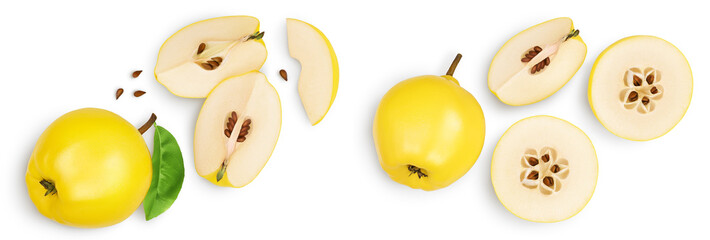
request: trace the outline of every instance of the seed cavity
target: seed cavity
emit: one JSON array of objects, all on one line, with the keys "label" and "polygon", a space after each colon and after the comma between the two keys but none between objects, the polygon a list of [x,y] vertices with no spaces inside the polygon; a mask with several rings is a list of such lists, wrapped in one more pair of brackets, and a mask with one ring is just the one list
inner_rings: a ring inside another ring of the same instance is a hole
[{"label": "seed cavity", "polygon": [[[524,54],[524,57],[520,61],[525,63],[529,62],[543,50],[542,48],[538,46],[534,46],[531,50]],[[550,60],[549,57],[547,57],[536,64],[531,68],[530,73],[533,74],[540,71],[550,64]]]},{"label": "seed cavity", "polygon": [[629,94],[627,102],[636,102],[634,101],[638,100],[638,93],[635,91],[633,91]]},{"label": "seed cavity", "polygon": [[537,180],[539,177],[539,172],[535,171],[533,171],[525,178],[532,180]]},{"label": "seed cavity", "polygon": [[554,183],[554,181],[552,177],[548,176],[543,178],[543,182],[546,186],[551,187],[553,187]]},{"label": "seed cavity", "polygon": [[533,157],[529,157],[528,159],[528,163],[532,166],[534,166],[538,165],[539,162],[537,158]]}]

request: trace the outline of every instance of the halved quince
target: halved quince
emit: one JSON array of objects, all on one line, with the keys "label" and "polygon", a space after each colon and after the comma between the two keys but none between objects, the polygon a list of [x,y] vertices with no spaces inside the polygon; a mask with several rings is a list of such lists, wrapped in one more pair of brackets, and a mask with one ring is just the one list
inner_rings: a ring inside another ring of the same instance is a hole
[{"label": "halved quince", "polygon": [[502,136],[495,148],[491,165],[491,178],[494,189],[501,203],[513,214],[523,219],[536,222],[558,222],[569,218],[575,215],[583,209],[591,198],[596,186],[598,171],[597,156],[591,141],[583,131],[568,122],[558,118],[547,116],[534,116],[519,121],[511,126]]},{"label": "halved quince", "polygon": [[506,104],[515,106],[531,104],[542,100],[553,94],[561,88],[571,79],[581,66],[586,56],[586,46],[579,35],[579,31],[575,30],[571,18],[556,18],[531,27],[516,35],[506,42],[495,56],[491,64],[488,75],[488,84],[490,91]]},{"label": "halved quince", "polygon": [[301,100],[308,117],[312,125],[319,123],[325,116],[333,102],[337,92],[339,76],[339,69],[337,59],[332,46],[324,34],[319,30],[313,26],[305,22],[295,19],[287,19],[287,30],[289,51],[291,56],[299,61],[301,65],[301,69],[298,84],[298,89]]},{"label": "halved quince", "polygon": [[262,38],[264,33],[259,31],[259,20],[249,16],[229,16],[209,19],[197,22],[183,28],[166,40],[160,50],[155,69],[156,79],[175,95],[190,98],[204,98],[219,82],[228,77],[239,75],[262,68],[267,56],[267,52]]},{"label": "halved quince", "polygon": [[262,73],[254,71],[243,75],[226,79],[211,91],[200,111],[196,125],[194,141],[195,166],[199,175],[220,186],[242,187],[251,182],[258,174],[271,156],[279,136],[281,125],[281,104],[277,92]]},{"label": "halved quince", "polygon": [[631,140],[642,141],[654,139],[667,133],[681,120],[689,106],[691,100],[693,85],[691,69],[684,55],[672,44],[660,38],[652,36],[633,36],[619,40],[602,52],[595,62],[591,72],[588,91],[589,103],[598,120],[611,132],[620,137]]}]

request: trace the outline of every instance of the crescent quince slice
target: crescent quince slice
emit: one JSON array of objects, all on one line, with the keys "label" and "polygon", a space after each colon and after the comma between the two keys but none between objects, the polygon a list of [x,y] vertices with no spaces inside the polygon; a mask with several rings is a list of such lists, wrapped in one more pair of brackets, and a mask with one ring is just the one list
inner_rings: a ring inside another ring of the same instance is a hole
[{"label": "crescent quince slice", "polygon": [[211,91],[201,108],[196,125],[194,140],[195,167],[199,175],[220,186],[239,187],[245,186],[254,179],[265,165],[273,152],[280,133],[282,115],[280,99],[276,91],[263,74],[259,72],[254,71],[243,75],[226,79]]},{"label": "crescent quince slice", "polygon": [[316,125],[324,118],[335,98],[337,91],[339,80],[339,69],[336,55],[330,42],[322,32],[312,25],[297,19],[287,19],[288,48],[291,56],[299,61],[301,65],[301,69],[298,84],[298,90],[303,106],[312,125]]},{"label": "crescent quince slice", "polygon": [[228,77],[239,75],[255,70],[259,70],[266,60],[267,54],[266,48],[262,39],[264,33],[259,31],[259,20],[249,16],[228,16],[204,20],[186,26],[167,39],[160,49],[155,69],[155,78],[171,92],[178,96],[192,98],[204,98],[219,82]]},{"label": "crescent quince slice", "polygon": [[491,166],[491,178],[494,189],[501,203],[513,214],[523,219],[536,222],[558,222],[574,216],[584,208],[591,198],[596,186],[598,171],[598,164],[595,150],[590,140],[585,133],[575,126],[564,120],[548,116],[534,116],[519,121],[511,126],[503,135],[497,144],[494,151]]},{"label": "crescent quince slice", "polygon": [[586,46],[579,35],[579,30],[575,30],[571,18],[556,18],[531,27],[514,36],[504,44],[492,60],[488,75],[488,84],[490,91],[506,104],[515,106],[531,104],[542,100],[552,95],[566,84],[575,74],[581,66],[586,56]]},{"label": "crescent quince slice", "polygon": [[691,69],[684,55],[672,44],[660,38],[652,36],[632,36],[620,40],[611,45],[599,55],[591,71],[588,92],[589,103],[598,120],[611,132],[620,137],[631,140],[644,141],[657,138],[667,133],[680,122],[689,107],[692,95],[693,83]]}]

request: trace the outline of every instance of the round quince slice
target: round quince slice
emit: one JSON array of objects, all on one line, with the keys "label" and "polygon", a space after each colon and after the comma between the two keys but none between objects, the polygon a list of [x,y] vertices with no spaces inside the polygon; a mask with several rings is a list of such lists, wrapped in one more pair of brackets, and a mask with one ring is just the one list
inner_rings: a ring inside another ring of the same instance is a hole
[{"label": "round quince slice", "polygon": [[276,91],[263,74],[259,72],[254,71],[243,75],[226,79],[211,91],[201,108],[196,125],[194,140],[194,158],[196,170],[199,175],[220,186],[239,187],[245,186],[255,178],[268,161],[276,145],[280,132],[282,115],[280,99]]},{"label": "round quince slice", "polygon": [[155,69],[155,78],[171,92],[178,96],[192,98],[204,98],[219,82],[228,77],[239,75],[255,70],[259,70],[266,60],[267,54],[266,48],[262,39],[264,33],[259,31],[259,19],[248,16],[229,16],[209,19],[194,23],[183,28],[167,39],[160,49]]},{"label": "round quince slice", "polygon": [[534,116],[519,121],[511,126],[503,135],[497,144],[493,154],[491,166],[491,178],[494,189],[501,203],[513,214],[523,219],[536,222],[556,222],[565,220],[575,215],[584,208],[591,198],[596,186],[598,171],[598,164],[595,150],[590,140],[585,133],[575,126],[564,120],[549,116]]},{"label": "round quince slice", "polygon": [[575,74],[581,66],[586,56],[586,46],[579,35],[579,30],[574,29],[572,19],[563,17],[550,20],[531,27],[519,33],[506,42],[497,53],[491,63],[488,75],[488,86],[491,92],[495,95],[504,103],[515,106],[531,104],[542,100],[552,95],[566,84]]},{"label": "round quince slice", "polygon": [[691,69],[684,55],[672,44],[660,38],[652,36],[632,36],[617,41],[601,53],[595,62],[590,75],[588,95],[590,105],[595,115],[602,125],[615,135],[629,140],[642,141],[654,139],[664,135],[680,122],[690,105],[693,87],[693,82]]}]

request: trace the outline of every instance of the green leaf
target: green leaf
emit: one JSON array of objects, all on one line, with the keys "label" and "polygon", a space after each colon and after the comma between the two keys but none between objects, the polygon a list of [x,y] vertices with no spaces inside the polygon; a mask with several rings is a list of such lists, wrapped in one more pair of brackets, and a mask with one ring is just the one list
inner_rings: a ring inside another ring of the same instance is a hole
[{"label": "green leaf", "polygon": [[170,132],[156,124],[154,138],[154,149],[152,159],[153,174],[151,184],[143,203],[145,213],[146,221],[158,216],[167,210],[173,203],[176,199],[181,189],[184,178],[184,169],[183,158],[180,149],[176,140]]}]

